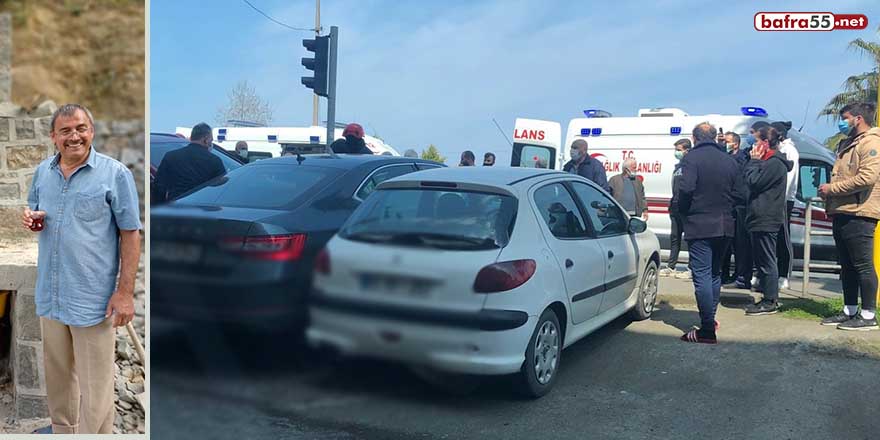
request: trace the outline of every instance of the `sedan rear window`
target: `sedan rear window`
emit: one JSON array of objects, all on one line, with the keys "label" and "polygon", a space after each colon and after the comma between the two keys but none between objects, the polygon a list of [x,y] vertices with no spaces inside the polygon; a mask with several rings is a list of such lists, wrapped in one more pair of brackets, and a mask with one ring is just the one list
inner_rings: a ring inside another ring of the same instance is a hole
[{"label": "sedan rear window", "polygon": [[242,167],[209,182],[197,190],[179,199],[176,203],[190,205],[236,207],[267,209],[278,209],[301,203],[301,199],[323,188],[325,184],[341,173],[337,169],[277,164],[279,165],[259,165]]},{"label": "sedan rear window", "polygon": [[[151,166],[158,168],[163,158],[168,152],[182,148],[188,145],[190,143],[184,139],[179,141],[165,142],[152,142],[150,146],[150,158]],[[220,158],[224,167],[227,172],[242,166],[239,162],[237,162],[226,155],[218,151],[219,146],[213,145],[211,153]]]},{"label": "sedan rear window", "polygon": [[359,241],[398,244],[410,246],[465,250],[474,250],[500,248],[506,246],[513,228],[517,206],[516,198],[494,194],[472,192],[410,189],[389,189],[375,192],[352,216],[340,232],[343,238]]}]

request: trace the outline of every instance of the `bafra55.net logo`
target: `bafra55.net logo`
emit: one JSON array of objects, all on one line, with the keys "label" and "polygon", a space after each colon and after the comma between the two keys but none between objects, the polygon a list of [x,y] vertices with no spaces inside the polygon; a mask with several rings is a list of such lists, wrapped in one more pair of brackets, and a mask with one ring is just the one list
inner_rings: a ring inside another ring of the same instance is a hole
[{"label": "bafra55.net logo", "polygon": [[759,31],[821,31],[844,30],[862,30],[868,27],[868,18],[863,14],[836,14],[829,12],[757,12],[754,17],[754,28]]}]

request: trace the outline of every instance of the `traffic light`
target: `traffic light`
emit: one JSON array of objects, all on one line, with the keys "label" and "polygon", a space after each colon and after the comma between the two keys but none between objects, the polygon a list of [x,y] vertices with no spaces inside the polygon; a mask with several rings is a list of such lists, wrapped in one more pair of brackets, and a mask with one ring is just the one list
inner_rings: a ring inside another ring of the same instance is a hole
[{"label": "traffic light", "polygon": [[302,58],[301,63],[309,70],[315,71],[312,77],[305,76],[301,78],[302,84],[309,88],[313,89],[314,93],[320,96],[328,97],[328,78],[329,52],[330,36],[319,37],[313,39],[304,39],[302,43],[307,50],[314,53],[314,58]]}]

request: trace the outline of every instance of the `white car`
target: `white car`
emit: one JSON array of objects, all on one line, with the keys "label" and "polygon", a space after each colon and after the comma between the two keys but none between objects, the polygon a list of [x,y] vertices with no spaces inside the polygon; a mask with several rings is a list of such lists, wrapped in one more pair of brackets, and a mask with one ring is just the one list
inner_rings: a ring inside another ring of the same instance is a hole
[{"label": "white car", "polygon": [[471,375],[497,375],[519,373],[524,393],[537,398],[551,390],[560,369],[562,349],[629,311],[634,319],[647,319],[653,310],[658,290],[659,243],[641,218],[630,218],[617,202],[591,182],[579,176],[558,171],[522,168],[464,168],[424,170],[384,182],[354,213],[316,259],[307,340],[315,347],[329,346],[345,354],[393,359],[433,371]]}]

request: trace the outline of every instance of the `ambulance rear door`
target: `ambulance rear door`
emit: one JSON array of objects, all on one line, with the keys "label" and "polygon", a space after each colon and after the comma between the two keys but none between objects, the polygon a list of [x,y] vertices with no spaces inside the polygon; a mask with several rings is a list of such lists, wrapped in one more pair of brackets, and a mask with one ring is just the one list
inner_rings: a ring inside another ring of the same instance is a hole
[{"label": "ambulance rear door", "polygon": [[560,157],[561,129],[561,124],[557,122],[531,119],[516,118],[511,159],[511,167],[523,167],[560,169],[558,161]]}]

